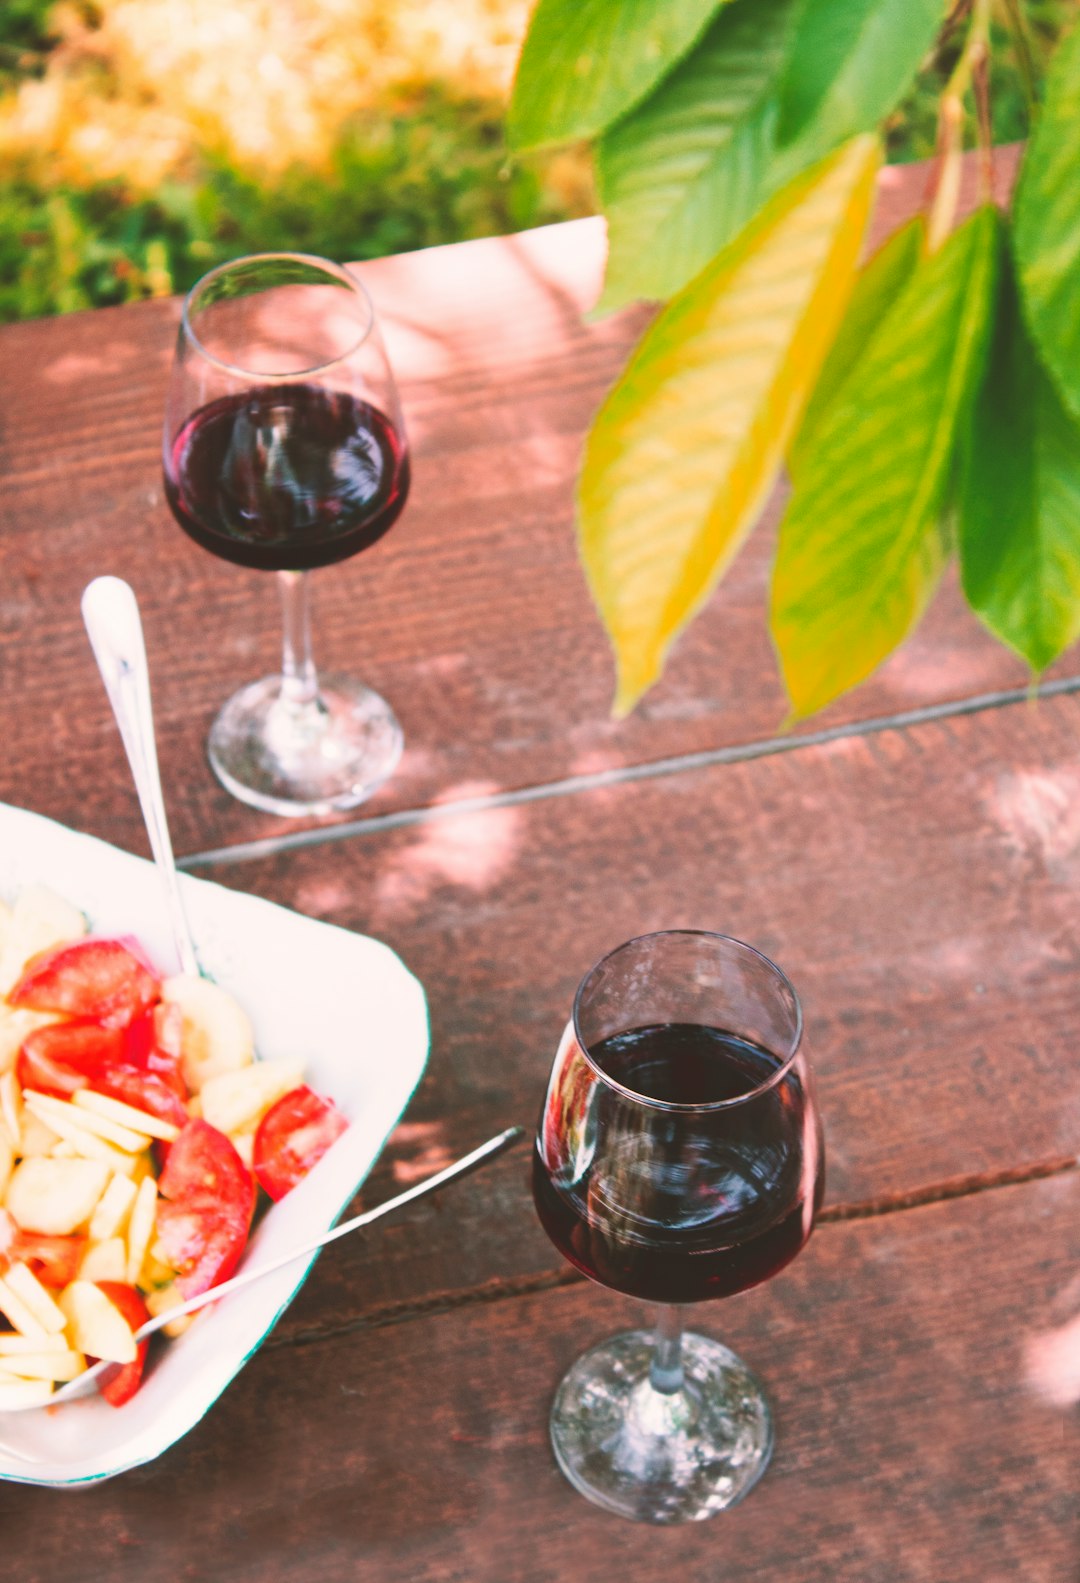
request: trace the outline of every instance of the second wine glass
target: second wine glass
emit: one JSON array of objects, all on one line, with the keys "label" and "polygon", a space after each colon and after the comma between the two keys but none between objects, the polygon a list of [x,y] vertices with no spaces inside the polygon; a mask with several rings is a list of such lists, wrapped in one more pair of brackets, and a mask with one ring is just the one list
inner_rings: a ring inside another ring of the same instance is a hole
[{"label": "second wine glass", "polygon": [[306,254],[274,253],[242,258],[213,270],[194,286],[184,303],[167,403],[163,445],[165,491],[176,521],[197,543],[225,560],[278,573],[284,619],[282,672],[247,685],[228,700],[212,726],[207,749],[212,769],[229,792],[255,807],[282,815],[323,814],[356,806],[393,772],[402,751],[402,732],[393,711],[378,694],[355,679],[317,675],[311,647],[306,571],[350,557],[381,539],[402,512],[409,488],[409,458],[397,390],[370,299],[358,279],[345,267]]},{"label": "second wine glass", "polygon": [[711,1337],[682,1331],[681,1305],[732,1295],[770,1278],[798,1254],[810,1235],[824,1185],[823,1146],[796,993],[781,970],[749,945],[717,934],[683,930],[641,936],[614,950],[585,975],[554,1063],[538,1130],[532,1177],[539,1220],[561,1253],[599,1284],[661,1306],[656,1337],[639,1330],[612,1337],[578,1359],[559,1386],[549,1425],[556,1458],[571,1482],[594,1502],[624,1516],[660,1524],[702,1519],[737,1502],[764,1472],[772,1447],[771,1413],[757,1378],[735,1354]]}]

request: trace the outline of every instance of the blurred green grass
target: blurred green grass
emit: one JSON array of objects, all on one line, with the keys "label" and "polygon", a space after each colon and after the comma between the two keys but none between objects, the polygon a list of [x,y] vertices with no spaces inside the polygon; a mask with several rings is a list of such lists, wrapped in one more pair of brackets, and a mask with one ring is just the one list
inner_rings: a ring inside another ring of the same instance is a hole
[{"label": "blurred green grass", "polygon": [[588,212],[590,207],[547,188],[542,173],[526,166],[509,167],[502,141],[500,105],[459,98],[441,84],[431,84],[406,106],[358,117],[340,131],[327,163],[315,171],[303,163],[288,164],[268,178],[213,151],[202,152],[193,177],[169,179],[149,196],[120,178],[78,184],[47,181],[29,160],[0,175],[0,322],[184,291],[213,264],[253,251],[282,248],[342,259],[363,259],[470,237],[506,233]]},{"label": "blurred green grass", "polygon": [[[184,290],[212,265],[247,252],[285,247],[353,260],[525,228],[593,211],[587,158],[579,150],[525,163],[509,161],[502,124],[513,61],[529,8],[525,0],[359,0],[243,0],[186,7],[181,0],[4,0],[0,4],[0,322],[123,302]],[[192,16],[191,38],[176,36]]]},{"label": "blurred green grass", "polygon": [[[293,0],[233,0],[195,15],[190,39],[175,39],[184,17],[173,0],[4,0],[0,12],[0,322],[184,291],[215,262],[260,249],[292,248],[357,259],[544,224],[592,211],[588,156],[578,149],[518,162],[507,155],[502,122],[514,55],[527,18],[529,0]],[[937,92],[955,57],[956,40],[946,42],[886,131],[891,160],[926,158],[933,153]],[[995,141],[1023,138],[1028,117],[1023,75],[1014,47],[999,28],[993,81]],[[1030,25],[1036,84],[1061,27],[1076,15],[1080,0],[1018,0]],[[337,91],[306,97],[311,75],[338,50]]]}]

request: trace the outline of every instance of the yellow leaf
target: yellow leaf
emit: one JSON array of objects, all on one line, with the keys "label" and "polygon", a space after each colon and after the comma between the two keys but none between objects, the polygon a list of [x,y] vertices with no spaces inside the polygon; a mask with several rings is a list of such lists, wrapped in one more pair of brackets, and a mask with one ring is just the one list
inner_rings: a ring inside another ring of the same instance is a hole
[{"label": "yellow leaf", "polygon": [[588,437],[578,492],[580,551],[591,588],[615,649],[619,669],[615,713],[627,714],[658,676],[674,638],[703,604],[739,549],[771,490],[787,447],[847,305],[872,200],[880,152],[875,136],[859,136],[784,188],[751,223],[655,320],[604,404]]}]

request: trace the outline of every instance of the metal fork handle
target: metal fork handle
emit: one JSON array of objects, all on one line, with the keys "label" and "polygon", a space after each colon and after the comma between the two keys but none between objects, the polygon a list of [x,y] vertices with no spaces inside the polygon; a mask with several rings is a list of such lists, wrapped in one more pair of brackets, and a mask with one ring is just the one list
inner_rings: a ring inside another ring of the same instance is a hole
[{"label": "metal fork handle", "polygon": [[331,1229],[309,1243],[294,1249],[269,1263],[241,1273],[149,1320],[134,1333],[138,1343],[178,1318],[198,1311],[232,1292],[255,1282],[320,1249],[330,1243],[374,1222],[449,1182],[474,1170],[510,1147],[524,1135],[523,1127],[513,1125],[455,1162],[391,1199]]}]

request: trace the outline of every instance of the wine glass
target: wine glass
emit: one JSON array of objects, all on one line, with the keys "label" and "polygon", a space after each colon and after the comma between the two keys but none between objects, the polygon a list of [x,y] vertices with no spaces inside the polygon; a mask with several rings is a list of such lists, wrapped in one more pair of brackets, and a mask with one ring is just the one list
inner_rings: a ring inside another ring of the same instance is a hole
[{"label": "wine glass", "polygon": [[760,1384],[742,1360],[715,1339],[682,1330],[681,1305],[739,1292],[773,1276],[806,1245],[824,1188],[823,1144],[796,993],[782,971],[750,946],[720,934],[679,930],[641,936],[616,948],[585,975],[555,1059],[539,1125],[533,1164],[533,1192],[539,1219],[559,1252],[601,1285],[662,1306],[656,1335],[637,1330],[609,1339],[579,1358],[560,1383],[549,1424],[556,1460],[573,1485],[600,1506],[642,1522],[673,1523],[706,1517],[741,1500],[765,1470],[772,1448],[771,1414]]},{"label": "wine glass", "polygon": [[269,253],[237,259],[211,271],[192,288],[184,303],[167,401],[163,442],[165,492],[176,521],[198,544],[228,561],[277,572],[284,610],[283,673],[248,684],[227,701],[212,726],[207,749],[212,769],[232,795],[260,809],[283,815],[323,814],[355,806],[391,774],[402,752],[402,731],[388,703],[357,680],[317,676],[311,652],[307,570],[342,560],[371,546],[392,526],[405,504],[409,483],[408,453],[397,391],[370,299],[360,281],[344,266],[303,254]]}]

